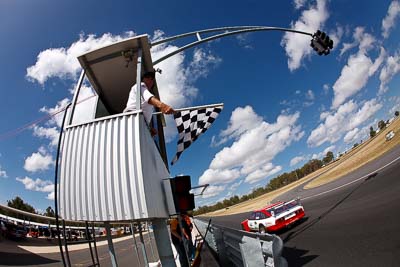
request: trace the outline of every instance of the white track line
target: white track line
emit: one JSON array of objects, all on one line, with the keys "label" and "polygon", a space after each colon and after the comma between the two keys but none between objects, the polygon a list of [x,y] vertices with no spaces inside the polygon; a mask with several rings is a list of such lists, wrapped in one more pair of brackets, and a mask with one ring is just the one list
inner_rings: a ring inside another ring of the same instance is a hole
[{"label": "white track line", "polygon": [[373,174],[387,167],[395,162],[400,159],[400,156],[393,160],[389,163],[381,167],[376,170],[369,173],[357,179],[342,185],[337,187],[320,193],[310,196],[303,198],[300,199],[303,200],[318,196],[334,191],[359,181],[360,180],[364,179],[372,174]]}]

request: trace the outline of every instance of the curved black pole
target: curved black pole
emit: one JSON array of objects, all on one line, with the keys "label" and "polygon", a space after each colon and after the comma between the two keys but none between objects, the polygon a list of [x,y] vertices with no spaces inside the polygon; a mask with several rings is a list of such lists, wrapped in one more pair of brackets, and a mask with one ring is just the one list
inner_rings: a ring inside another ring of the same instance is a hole
[{"label": "curved black pole", "polygon": [[62,248],[59,225],[58,208],[58,190],[57,186],[58,182],[58,176],[59,156],[62,138],[63,131],[66,117],[67,111],[71,104],[70,102],[65,108],[65,110],[60,130],[59,137],[57,152],[56,158],[55,171],[55,213],[56,225],[58,240],[60,250],[64,266],[66,266],[64,255]]}]

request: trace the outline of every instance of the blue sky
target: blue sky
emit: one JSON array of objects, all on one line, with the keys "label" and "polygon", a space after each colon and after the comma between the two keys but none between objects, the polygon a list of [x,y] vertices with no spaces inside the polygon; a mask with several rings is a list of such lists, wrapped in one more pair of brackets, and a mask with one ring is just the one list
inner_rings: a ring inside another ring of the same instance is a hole
[{"label": "blue sky", "polygon": [[[399,25],[400,1],[305,1],[203,1],[199,4],[192,4],[187,1],[107,1],[15,1],[0,1],[0,82],[1,101],[0,146],[0,204],[18,195],[41,212],[53,204],[55,152],[60,115],[46,121],[46,116],[64,106],[72,97],[71,93],[80,71],[76,56],[90,50],[134,35],[147,33],[154,40],[196,30],[227,26],[257,25],[293,28],[310,32],[320,29],[327,32],[336,42],[330,56],[317,56],[309,46],[310,37],[279,32],[259,32],[220,39],[175,56],[159,65],[163,72],[157,79],[162,100],[176,108],[224,102],[225,108],[210,130],[192,145],[171,168],[171,175],[186,174],[191,175],[193,185],[211,183],[203,197],[196,199],[198,206],[212,204],[235,195],[247,194],[253,189],[267,184],[269,180],[279,174],[301,166],[312,158],[321,158],[329,150],[337,154],[350,148],[355,143],[366,139],[371,125],[375,127],[380,119],[390,119],[400,107],[399,73],[400,69]],[[176,147],[176,131],[168,122],[167,135],[169,160],[173,157]],[[152,50],[153,59],[184,44],[179,41]]]}]

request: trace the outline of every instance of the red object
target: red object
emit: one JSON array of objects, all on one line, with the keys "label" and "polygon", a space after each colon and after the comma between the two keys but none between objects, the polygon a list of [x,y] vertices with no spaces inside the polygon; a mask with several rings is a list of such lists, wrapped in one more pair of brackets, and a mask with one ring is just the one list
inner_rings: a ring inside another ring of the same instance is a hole
[{"label": "red object", "polygon": [[260,209],[253,211],[249,218],[241,223],[242,228],[244,231],[273,232],[277,231],[288,226],[301,219],[305,216],[304,208],[298,199],[296,199],[286,202],[279,202],[272,204]]}]

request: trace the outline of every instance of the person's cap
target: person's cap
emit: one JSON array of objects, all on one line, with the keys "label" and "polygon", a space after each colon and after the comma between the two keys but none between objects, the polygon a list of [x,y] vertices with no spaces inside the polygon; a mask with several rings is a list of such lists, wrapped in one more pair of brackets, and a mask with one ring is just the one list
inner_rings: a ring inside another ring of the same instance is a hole
[{"label": "person's cap", "polygon": [[142,79],[145,78],[153,78],[154,80],[155,76],[155,71],[153,70],[151,71],[147,71],[143,73],[142,78]]}]

